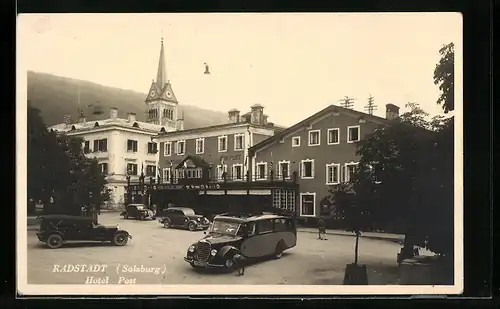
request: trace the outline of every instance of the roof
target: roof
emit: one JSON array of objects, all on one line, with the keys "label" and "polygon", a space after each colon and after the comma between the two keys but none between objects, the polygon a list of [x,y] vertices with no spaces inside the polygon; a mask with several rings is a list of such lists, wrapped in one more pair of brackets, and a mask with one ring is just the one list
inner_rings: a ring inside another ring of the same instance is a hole
[{"label": "roof", "polygon": [[307,118],[286,129],[279,131],[273,136],[264,140],[261,142],[249,148],[249,151],[252,152],[256,151],[256,150],[280,140],[285,136],[297,130],[298,129],[308,125],[317,119],[330,113],[340,112],[348,114],[352,114],[356,116],[362,117],[366,120],[370,120],[378,122],[387,122],[388,120],[384,118],[373,115],[368,114],[354,110],[345,108],[335,105],[329,105],[329,106]]},{"label": "roof", "polygon": [[168,209],[171,209],[184,211],[190,210],[188,211],[195,211],[191,208],[185,207],[168,207]]},{"label": "roof", "polygon": [[252,215],[248,217],[241,217],[223,214],[221,215],[216,216],[216,218],[241,223],[248,222],[252,222],[260,220],[272,219],[289,218],[291,217],[287,216],[286,216],[274,214],[264,214]]},{"label": "roof", "polygon": [[272,127],[260,126],[245,122],[241,122],[237,123],[226,123],[222,124],[203,127],[175,131],[169,132],[163,132],[159,133],[159,136],[170,135],[168,136],[176,135],[180,135],[188,133],[194,133],[210,131],[216,129],[221,129],[241,126],[242,127],[246,127],[265,128],[275,130],[276,128],[277,127]]},{"label": "roof", "polygon": [[196,167],[206,168],[210,167],[210,164],[208,163],[202,158],[198,156],[192,155],[188,155],[183,159],[182,159],[178,165],[177,164],[176,169],[181,168],[185,161],[190,160],[196,165]]},{"label": "roof", "polygon": [[53,220],[70,220],[89,221],[93,221],[93,218],[91,217],[77,216],[68,215],[57,214],[53,215],[45,215],[41,216],[42,219]]},{"label": "roof", "polygon": [[100,120],[88,121],[81,123],[67,124],[63,123],[59,124],[49,127],[49,130],[52,129],[59,132],[78,132],[91,131],[96,127],[96,123],[98,124],[98,128],[103,128],[115,126],[148,132],[149,133],[155,133],[159,132],[163,129],[166,130],[166,127],[159,125],[149,123],[140,121],[129,122],[128,119],[118,118],[113,119],[109,117],[108,119]]}]

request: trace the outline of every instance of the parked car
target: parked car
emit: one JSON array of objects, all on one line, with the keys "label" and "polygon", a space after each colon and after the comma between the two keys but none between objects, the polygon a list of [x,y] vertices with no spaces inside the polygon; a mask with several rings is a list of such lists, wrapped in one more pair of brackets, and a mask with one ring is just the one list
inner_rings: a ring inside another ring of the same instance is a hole
[{"label": "parked car", "polygon": [[128,232],[116,226],[105,226],[94,223],[93,218],[88,217],[61,215],[48,215],[41,217],[41,222],[39,231],[37,234],[39,241],[46,243],[49,248],[54,249],[60,248],[65,242],[72,241],[89,241],[110,242],[117,246],[125,246],[132,237]]},{"label": "parked car", "polygon": [[201,230],[205,230],[210,226],[210,221],[205,217],[201,215],[197,215],[193,209],[185,207],[170,207],[164,212],[164,216],[159,221],[166,228],[174,227],[185,228],[191,231]]},{"label": "parked car", "polygon": [[296,246],[297,238],[296,224],[294,217],[272,214],[259,214],[244,216],[220,215],[215,217],[212,223],[207,235],[197,242],[193,244],[188,248],[186,256],[184,260],[190,264],[193,268],[219,268],[232,269],[234,265],[233,258],[235,254],[239,254],[243,256],[248,260],[257,260],[262,258],[271,257],[278,259],[282,257],[284,251]]},{"label": "parked car", "polygon": [[122,216],[126,219],[133,218],[137,220],[147,220],[149,219],[154,220],[156,219],[156,215],[154,211],[150,209],[148,209],[145,205],[141,204],[130,204],[126,206],[126,210],[119,215]]}]

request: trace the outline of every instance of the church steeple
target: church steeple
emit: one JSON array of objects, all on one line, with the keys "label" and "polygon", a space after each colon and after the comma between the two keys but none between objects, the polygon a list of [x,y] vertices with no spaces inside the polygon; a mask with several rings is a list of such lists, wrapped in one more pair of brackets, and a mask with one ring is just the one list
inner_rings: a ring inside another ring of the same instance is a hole
[{"label": "church steeple", "polygon": [[157,79],[152,81],[147,97],[145,101],[148,107],[147,116],[147,122],[166,126],[167,131],[177,130],[177,128],[182,128],[183,119],[179,119],[177,109],[178,101],[173,91],[171,83],[167,78],[164,51],[163,38],[162,38],[156,78]]},{"label": "church steeple", "polygon": [[158,67],[156,81],[155,81],[159,91],[163,90],[164,87],[167,82],[166,65],[165,66],[164,51],[163,38],[161,38],[161,47],[160,51]]}]

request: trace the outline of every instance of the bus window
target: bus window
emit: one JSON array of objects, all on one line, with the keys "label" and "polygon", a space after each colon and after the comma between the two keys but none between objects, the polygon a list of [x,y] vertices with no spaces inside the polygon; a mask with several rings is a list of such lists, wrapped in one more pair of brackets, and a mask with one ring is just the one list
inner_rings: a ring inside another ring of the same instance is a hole
[{"label": "bus window", "polygon": [[274,224],[274,230],[277,231],[285,231],[289,229],[288,222],[287,222],[288,220],[280,218],[281,219],[275,219]]},{"label": "bus window", "polygon": [[259,220],[258,222],[257,220],[258,233],[260,234],[269,232],[273,231],[273,221],[271,220]]}]

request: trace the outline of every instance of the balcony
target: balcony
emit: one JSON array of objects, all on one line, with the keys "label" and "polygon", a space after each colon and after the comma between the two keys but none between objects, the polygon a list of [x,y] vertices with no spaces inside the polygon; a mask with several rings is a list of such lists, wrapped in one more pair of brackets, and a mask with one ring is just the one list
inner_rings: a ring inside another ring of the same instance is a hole
[{"label": "balcony", "polygon": [[[292,176],[287,178],[283,177],[281,178],[274,177],[273,173],[270,173],[267,178],[264,179],[248,173],[240,177],[225,174],[221,177],[210,177],[206,174],[200,178],[187,178],[183,177],[164,179],[144,176],[143,184],[146,186],[154,186],[163,185],[171,189],[179,189],[187,187],[198,187],[202,186],[206,188],[213,187],[229,189],[246,189],[251,188],[255,189],[280,187],[279,188],[297,188],[297,173],[293,171]],[[138,184],[134,179],[130,179],[129,185],[135,190],[139,190],[140,180]]]}]

